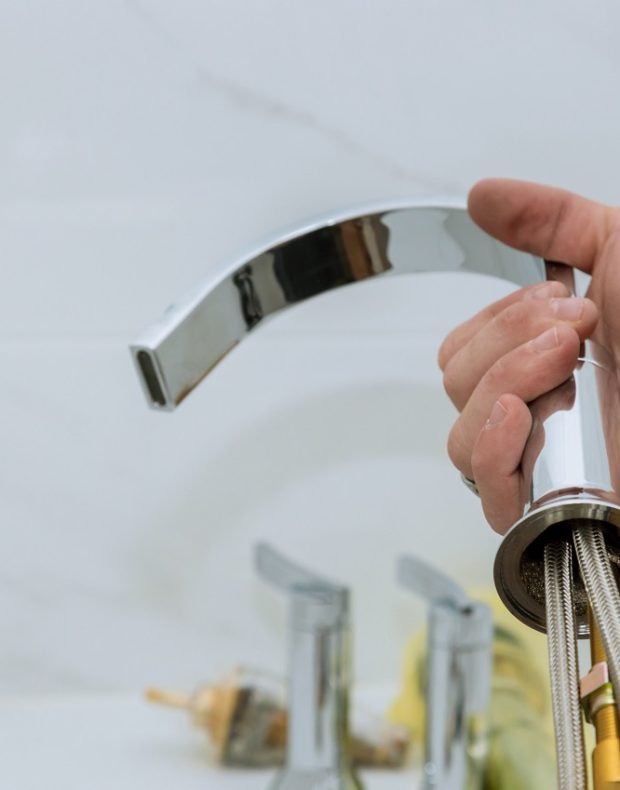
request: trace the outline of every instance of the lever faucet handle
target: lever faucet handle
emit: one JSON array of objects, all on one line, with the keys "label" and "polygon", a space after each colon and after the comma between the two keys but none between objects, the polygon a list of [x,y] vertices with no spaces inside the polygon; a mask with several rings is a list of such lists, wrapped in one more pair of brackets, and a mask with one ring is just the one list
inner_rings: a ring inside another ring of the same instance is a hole
[{"label": "lever faucet handle", "polygon": [[428,621],[425,692],[427,709],[425,743],[424,790],[461,790],[465,787],[481,790],[483,783],[483,764],[486,751],[487,726],[486,715],[491,692],[493,626],[491,611],[486,604],[472,600],[463,589],[449,577],[416,557],[405,555],[398,558],[397,577],[402,586],[422,597],[429,604]]},{"label": "lever faucet handle", "polygon": [[397,578],[400,584],[405,588],[421,597],[430,603],[438,603],[447,605],[459,611],[471,608],[472,601],[463,588],[445,574],[418,558],[410,555],[402,555],[397,562]]},{"label": "lever faucet handle", "polygon": [[260,576],[275,587],[290,594],[293,606],[292,627],[296,629],[335,628],[345,627],[348,623],[349,595],[348,589],[292,561],[268,544],[260,541],[255,547],[255,567]]},{"label": "lever faucet handle", "polygon": [[291,560],[267,543],[260,542],[255,545],[255,567],[261,577],[276,587],[286,592],[296,589],[320,589],[339,591],[344,589],[341,585],[324,578],[319,574],[304,567]]},{"label": "lever faucet handle", "polygon": [[351,671],[349,616],[349,594],[347,589],[292,561],[267,543],[257,543],[254,552],[255,567],[261,577],[275,587],[288,593],[290,599],[289,630],[289,711],[290,721],[286,764],[270,786],[271,790],[363,790],[350,764],[348,725],[348,701]]}]

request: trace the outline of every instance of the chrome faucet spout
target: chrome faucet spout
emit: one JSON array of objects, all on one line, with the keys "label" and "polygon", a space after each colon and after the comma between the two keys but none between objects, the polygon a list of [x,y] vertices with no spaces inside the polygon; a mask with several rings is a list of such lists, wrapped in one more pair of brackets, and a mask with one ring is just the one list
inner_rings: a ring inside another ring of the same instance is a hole
[{"label": "chrome faucet spout", "polygon": [[209,278],[187,297],[173,306],[131,346],[131,352],[149,404],[157,410],[171,411],[249,334],[291,306],[323,293],[380,275],[440,271],[468,271],[497,276],[524,285],[544,280],[544,269],[540,260],[508,248],[482,233],[472,222],[463,208],[428,203],[423,205],[384,205],[367,209],[362,213],[348,212],[311,223],[274,238],[271,242],[230,265],[222,276]]}]

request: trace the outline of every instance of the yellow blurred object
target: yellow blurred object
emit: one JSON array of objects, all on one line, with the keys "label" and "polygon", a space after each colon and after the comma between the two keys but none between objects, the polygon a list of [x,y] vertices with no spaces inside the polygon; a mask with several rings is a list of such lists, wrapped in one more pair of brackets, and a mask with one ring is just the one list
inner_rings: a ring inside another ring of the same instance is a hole
[{"label": "yellow blurred object", "polygon": [[[489,714],[490,727],[487,762],[485,772],[485,790],[548,790],[556,785],[555,750],[548,678],[546,638],[517,621],[506,609],[496,594],[490,590],[472,594],[472,598],[487,603],[493,611],[494,626],[492,692]],[[422,633],[413,637],[406,646],[402,688],[389,713],[390,720],[411,730],[414,749],[423,750],[425,732],[425,703],[424,686],[426,650],[426,635]]]},{"label": "yellow blurred object", "polygon": [[[620,742],[618,716],[613,689],[607,678],[607,659],[599,630],[591,615],[590,618],[592,671],[581,681],[582,694],[585,704],[587,718],[592,720],[596,734],[596,745],[592,753],[592,763],[594,790],[618,790],[620,786]],[[588,687],[588,681],[598,676],[600,680],[595,682]]]}]

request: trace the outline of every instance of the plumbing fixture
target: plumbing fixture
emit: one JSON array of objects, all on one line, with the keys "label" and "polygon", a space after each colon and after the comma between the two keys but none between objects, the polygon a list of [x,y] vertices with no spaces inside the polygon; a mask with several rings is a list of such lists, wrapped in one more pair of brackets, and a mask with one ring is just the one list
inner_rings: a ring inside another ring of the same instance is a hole
[{"label": "plumbing fixture", "polygon": [[[505,604],[522,621],[539,630],[548,632],[554,700],[569,699],[571,708],[555,707],[561,789],[584,787],[577,710],[574,638],[590,636],[589,613],[590,605],[603,642],[612,682],[620,676],[620,602],[613,567],[620,565],[620,504],[614,447],[608,447],[605,437],[613,434],[608,421],[611,400],[618,397],[618,385],[608,353],[587,340],[572,378],[552,393],[531,404],[535,427],[523,460],[523,516],[504,537],[495,561],[495,584]],[[156,409],[173,410],[240,341],[275,315],[304,299],[378,275],[439,271],[468,271],[497,276],[522,286],[559,278],[571,285],[572,269],[510,249],[478,230],[462,208],[437,205],[385,205],[315,221],[279,237],[229,266],[222,276],[212,277],[190,296],[172,308],[130,348],[149,404]],[[573,562],[572,542],[576,543],[578,562]],[[560,677],[558,666],[563,665],[569,674]]]},{"label": "plumbing fixture", "polygon": [[351,673],[349,597],[348,590],[292,562],[267,544],[259,543],[255,550],[256,569],[262,578],[290,595],[289,634],[289,727],[286,764],[271,786],[271,790],[362,790],[362,786],[351,766],[348,713]]},{"label": "plumbing fixture", "polygon": [[[618,398],[618,382],[612,375],[613,363],[606,351],[590,340],[583,342],[577,366],[570,380],[530,405],[534,424],[522,460],[525,496],[524,516],[511,527],[501,543],[495,562],[495,583],[506,605],[528,625],[547,632],[559,786],[560,790],[584,790],[588,786],[582,717],[579,705],[579,673],[576,639],[589,636],[594,644],[601,637],[607,659],[612,690],[620,690],[620,595],[611,562],[620,562],[620,504],[616,491],[618,469],[614,467],[613,433],[609,421],[612,400]],[[574,294],[574,270],[562,264],[546,261],[547,280],[562,280]],[[611,761],[603,761],[594,772],[595,790],[620,785],[608,784]],[[612,693],[607,694],[604,706],[616,704]],[[617,737],[605,746],[608,754],[610,743],[620,746]],[[614,764],[619,765],[620,752]]]},{"label": "plumbing fixture", "polygon": [[424,790],[482,790],[488,738],[487,713],[491,691],[493,627],[491,611],[486,604],[472,600],[456,583],[439,571],[413,556],[401,556],[397,566],[397,578],[402,586],[421,597],[429,604],[428,619],[426,679],[426,722],[424,776]]},{"label": "plumbing fixture", "polygon": [[473,224],[464,209],[425,205],[385,207],[358,215],[333,216],[284,234],[233,263],[221,274],[210,277],[178,303],[169,307],[160,319],[131,346],[131,352],[149,404],[156,409],[171,411],[249,334],[292,305],[336,288],[387,273],[395,274],[436,271],[470,271],[502,277],[522,285],[532,284],[544,278],[542,262],[500,244],[484,234]]}]

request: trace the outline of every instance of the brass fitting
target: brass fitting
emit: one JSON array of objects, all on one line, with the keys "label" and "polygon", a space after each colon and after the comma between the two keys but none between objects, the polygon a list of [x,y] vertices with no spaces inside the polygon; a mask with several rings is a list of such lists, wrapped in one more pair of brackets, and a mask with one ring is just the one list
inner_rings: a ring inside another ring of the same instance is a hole
[{"label": "brass fitting", "polygon": [[590,614],[590,633],[591,655],[593,665],[589,673],[581,680],[580,687],[582,703],[586,719],[594,725],[596,734],[596,744],[592,756],[594,790],[620,790],[620,729],[613,686],[610,682],[606,656],[598,628]]}]

